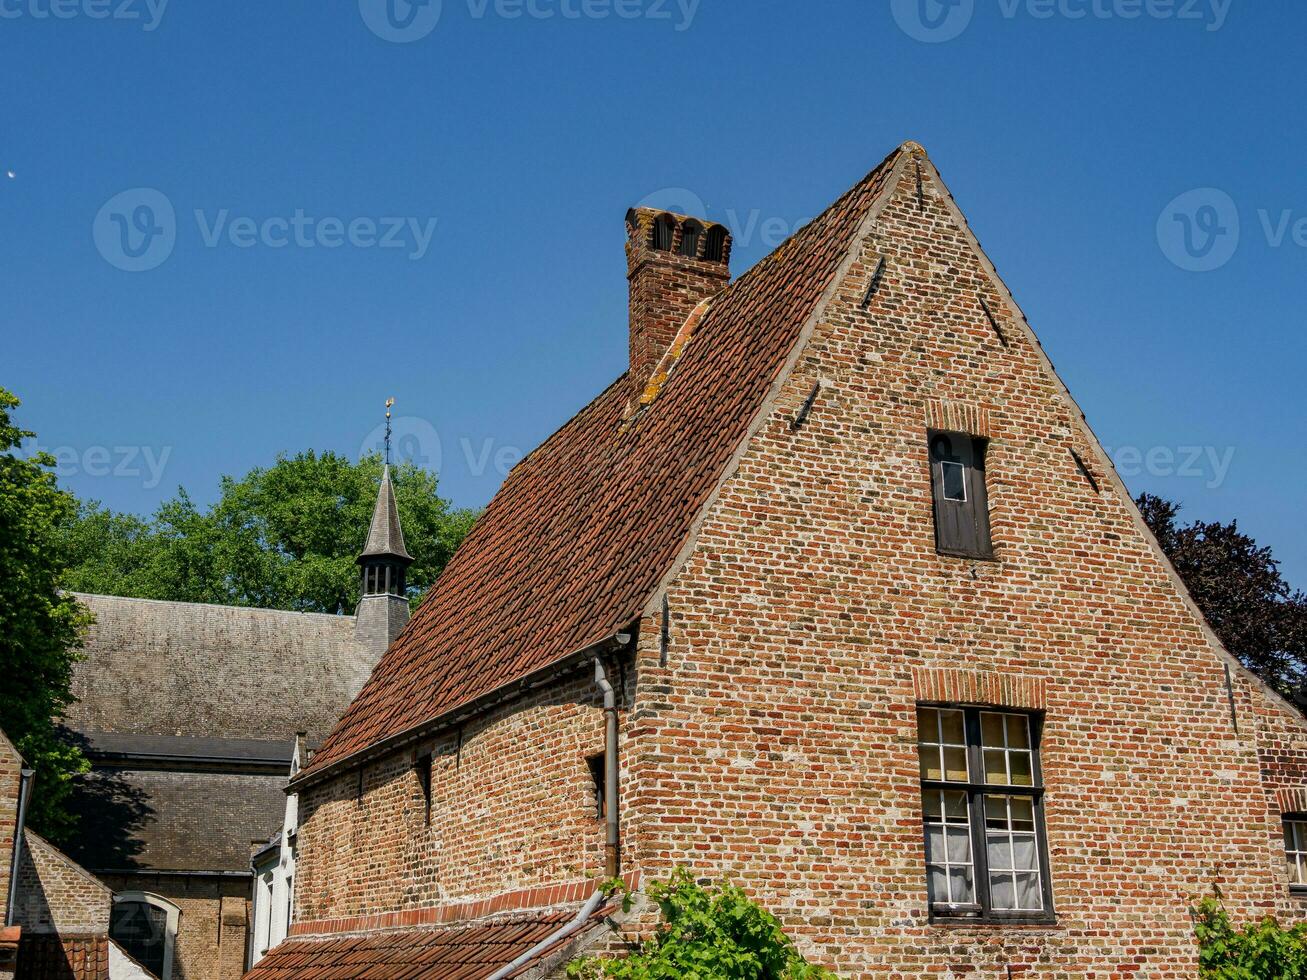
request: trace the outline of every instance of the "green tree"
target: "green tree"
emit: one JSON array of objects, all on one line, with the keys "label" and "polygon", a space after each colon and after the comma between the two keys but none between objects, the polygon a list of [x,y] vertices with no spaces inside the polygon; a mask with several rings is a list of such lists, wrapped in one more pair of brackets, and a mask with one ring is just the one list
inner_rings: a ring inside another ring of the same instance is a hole
[{"label": "green tree", "polygon": [[[63,532],[75,560],[64,581],[74,591],[163,599],[333,613],[341,609],[351,613],[359,597],[359,575],[355,560],[364,543],[380,482],[382,462],[374,455],[356,462],[334,453],[305,452],[278,458],[273,467],[253,469],[241,479],[223,478],[218,501],[207,510],[199,510],[184,490],[161,506],[151,520],[109,512],[95,503],[83,504]],[[391,467],[407,548],[416,559],[407,576],[414,603],[436,578],[476,519],[473,511],[453,508],[438,495],[436,476],[409,463]]]},{"label": "green tree", "polygon": [[23,459],[15,452],[32,433],[17,428],[10,413],[21,404],[14,395],[0,387],[0,673],[5,679],[5,694],[0,699],[0,726],[36,774],[29,814],[30,825],[53,840],[64,840],[74,826],[63,806],[72,777],[87,770],[87,762],[75,747],[62,739],[55,721],[72,701],[71,675],[89,618],[84,608],[57,587],[67,559],[65,544],[57,529],[76,512],[76,500],[57,486],[53,470],[56,461],[46,453]]},{"label": "green tree", "polygon": [[783,930],[778,920],[751,900],[741,889],[726,882],[708,889],[697,884],[687,870],[676,871],[668,882],[651,885],[649,895],[661,909],[662,921],[655,935],[629,956],[615,959],[582,959],[568,966],[568,976],[588,980],[607,978],[635,980],[835,980],[835,975],[806,961]]},{"label": "green tree", "polygon": [[1292,589],[1283,578],[1270,548],[1260,546],[1240,530],[1237,523],[1195,522],[1185,525],[1178,522],[1179,505],[1146,493],[1138,499],[1140,510],[1210,625],[1229,652],[1283,694],[1307,705],[1307,595]]}]

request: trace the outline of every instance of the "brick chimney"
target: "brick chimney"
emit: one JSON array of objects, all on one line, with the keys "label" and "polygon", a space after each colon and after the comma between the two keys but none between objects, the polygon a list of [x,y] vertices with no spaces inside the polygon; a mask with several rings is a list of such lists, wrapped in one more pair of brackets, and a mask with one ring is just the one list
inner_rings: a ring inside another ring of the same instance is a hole
[{"label": "brick chimney", "polygon": [[700,302],[722,290],[729,283],[730,234],[724,226],[692,217],[649,208],[634,208],[627,212],[627,257],[630,304],[629,340],[631,404],[636,404],[652,374],[690,314]]}]

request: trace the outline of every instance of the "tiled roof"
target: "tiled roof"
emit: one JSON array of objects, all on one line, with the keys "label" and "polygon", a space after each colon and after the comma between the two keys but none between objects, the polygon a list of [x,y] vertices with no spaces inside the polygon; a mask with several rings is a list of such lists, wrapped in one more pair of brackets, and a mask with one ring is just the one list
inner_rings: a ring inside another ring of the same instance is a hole
[{"label": "tiled roof", "polygon": [[25,933],[21,938],[14,980],[109,980],[109,941],[106,935],[78,937],[44,933]]},{"label": "tiled roof", "polygon": [[451,927],[375,932],[350,936],[289,939],[277,946],[245,975],[245,980],[442,980],[483,980],[548,938],[573,919],[575,912],[547,912],[490,923],[475,923]]},{"label": "tiled roof", "polygon": [[421,727],[474,700],[597,643],[628,627],[640,614],[688,536],[697,513],[709,497],[851,245],[856,234],[903,150],[898,150],[821,215],[715,298],[656,398],[632,424],[623,425],[629,389],[623,376],[515,468],[414,616],[300,778],[308,777],[378,742]]}]

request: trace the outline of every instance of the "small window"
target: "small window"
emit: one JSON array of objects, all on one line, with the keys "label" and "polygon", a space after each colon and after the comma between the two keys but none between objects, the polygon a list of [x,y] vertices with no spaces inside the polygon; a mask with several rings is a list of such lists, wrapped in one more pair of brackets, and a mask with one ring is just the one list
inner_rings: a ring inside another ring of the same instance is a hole
[{"label": "small window", "polygon": [[929,438],[937,551],[943,554],[987,560],[993,559],[985,477],[986,440],[959,433],[947,432],[931,432]]},{"label": "small window", "polygon": [[680,255],[688,257],[697,257],[701,232],[701,227],[697,222],[687,221],[682,227],[682,235],[679,250]]},{"label": "small window", "polygon": [[703,258],[707,261],[714,262],[722,262],[724,258],[726,238],[726,230],[718,224],[706,232]]},{"label": "small window", "polygon": [[170,980],[180,909],[172,903],[156,895],[138,892],[126,892],[115,896],[110,916],[109,936],[131,956],[160,980]]},{"label": "small window", "polygon": [[654,250],[665,251],[672,251],[676,223],[669,215],[660,215],[652,224],[650,245]]},{"label": "small window", "polygon": [[1291,891],[1307,893],[1307,814],[1289,814],[1284,816],[1283,825],[1287,868]]},{"label": "small window", "polygon": [[1049,920],[1052,910],[1042,808],[1043,796],[1038,760],[1038,720],[1027,714],[958,707],[922,707],[917,710],[928,894],[933,917],[996,920]]},{"label": "small window", "polygon": [[432,785],[433,759],[431,754],[427,753],[419,757],[416,764],[419,785],[422,796],[424,809],[424,823],[429,825],[431,821],[432,805]]},{"label": "small window", "polygon": [[606,818],[606,756],[603,752],[591,757],[587,760],[590,773],[596,818],[601,820]]}]

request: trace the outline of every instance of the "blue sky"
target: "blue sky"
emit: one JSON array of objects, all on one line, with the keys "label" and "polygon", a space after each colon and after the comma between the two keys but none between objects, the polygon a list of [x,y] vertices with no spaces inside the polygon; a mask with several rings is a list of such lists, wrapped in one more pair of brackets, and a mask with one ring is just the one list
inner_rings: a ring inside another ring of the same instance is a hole
[{"label": "blue sky", "polygon": [[736,232],[735,271],[741,273],[909,137],[923,142],[1130,486],[1181,499],[1190,517],[1235,519],[1276,551],[1292,581],[1307,586],[1302,394],[1307,214],[1301,39],[1307,35],[1307,6],[1232,0],[762,0],[448,0],[411,8],[402,0],[220,4],[178,0],[0,0],[5,95],[0,104],[0,383],[25,399],[20,419],[61,456],[65,485],[115,508],[147,513],[181,484],[202,501],[214,497],[218,479],[306,447],[356,453],[371,443],[386,395],[396,395],[400,448],[441,469],[443,490],[461,504],[483,505],[508,467],[622,371],[626,350],[622,214],[632,203],[697,204]]}]

